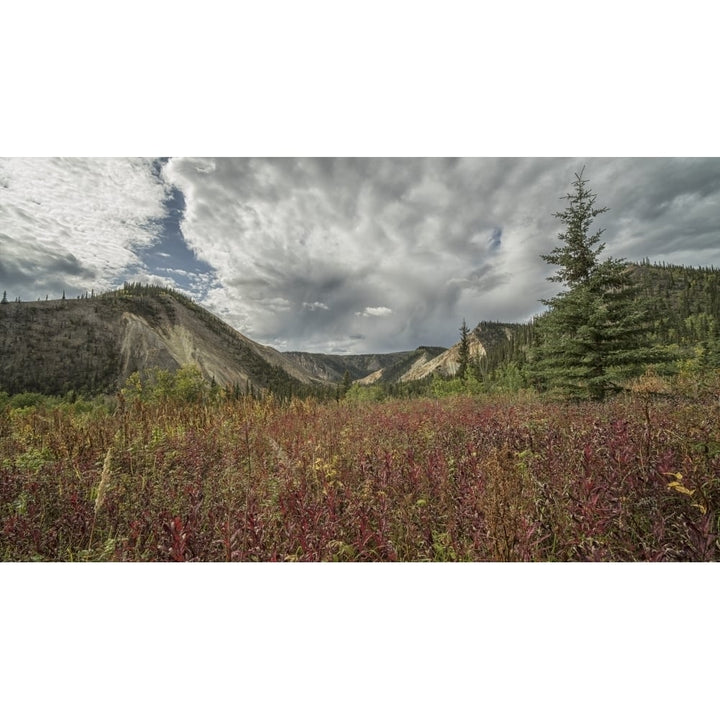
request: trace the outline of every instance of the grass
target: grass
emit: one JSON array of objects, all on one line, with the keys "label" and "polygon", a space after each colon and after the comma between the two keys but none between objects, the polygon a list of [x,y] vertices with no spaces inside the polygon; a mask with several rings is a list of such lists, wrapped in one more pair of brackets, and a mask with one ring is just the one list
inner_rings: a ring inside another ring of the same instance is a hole
[{"label": "grass", "polygon": [[5,408],[0,416],[0,558],[6,561],[565,561],[718,561],[718,525],[720,497],[720,421],[713,400],[652,399],[638,394],[601,404],[561,404],[532,399],[451,398],[339,404],[295,400],[289,403],[244,399],[207,404],[173,401],[124,403],[115,410],[73,411],[71,407]]}]

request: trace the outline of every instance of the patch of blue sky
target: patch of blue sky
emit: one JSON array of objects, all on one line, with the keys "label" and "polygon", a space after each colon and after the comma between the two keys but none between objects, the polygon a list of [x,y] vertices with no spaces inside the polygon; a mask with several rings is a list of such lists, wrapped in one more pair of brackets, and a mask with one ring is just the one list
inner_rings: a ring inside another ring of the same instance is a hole
[{"label": "patch of blue sky", "polygon": [[492,251],[498,250],[502,243],[502,228],[496,226],[493,230],[488,241],[488,248]]},{"label": "patch of blue sky", "polygon": [[[139,249],[137,253],[141,265],[148,276],[154,277],[167,278],[169,284],[200,299],[217,281],[215,269],[208,263],[198,258],[188,246],[183,235],[181,225],[186,205],[183,193],[173,185],[168,191],[164,204],[166,212],[165,216],[159,219],[156,240],[151,246]],[[156,163],[158,173],[162,165]]]}]

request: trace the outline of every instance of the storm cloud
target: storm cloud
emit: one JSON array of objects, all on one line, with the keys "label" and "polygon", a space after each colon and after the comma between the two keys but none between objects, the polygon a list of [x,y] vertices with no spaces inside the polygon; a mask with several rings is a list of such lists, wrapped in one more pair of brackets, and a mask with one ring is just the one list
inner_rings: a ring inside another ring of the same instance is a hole
[{"label": "storm cloud", "polygon": [[695,265],[720,265],[720,160],[697,158],[319,158],[173,158],[161,161],[125,159],[0,160],[0,279],[9,295],[32,299],[67,287],[105,289],[126,280],[161,282],[185,291],[248,336],[283,350],[298,349],[319,352],[379,352],[455,343],[463,317],[471,327],[481,320],[525,321],[543,310],[541,301],[559,290],[545,279],[554,271],[539,258],[556,246],[560,226],[552,214],[564,208],[574,175],[582,169],[600,203],[611,210],[600,217],[608,254],[633,260],[645,258]]}]

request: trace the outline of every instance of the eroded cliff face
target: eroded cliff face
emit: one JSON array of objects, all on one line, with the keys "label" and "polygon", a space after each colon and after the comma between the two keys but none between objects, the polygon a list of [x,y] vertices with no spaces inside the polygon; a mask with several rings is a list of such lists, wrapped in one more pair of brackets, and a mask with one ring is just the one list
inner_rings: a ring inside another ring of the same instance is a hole
[{"label": "eroded cliff face", "polygon": [[[398,376],[393,377],[392,382],[405,382],[421,380],[434,374],[452,378],[458,371],[460,366],[460,342],[442,352],[432,351],[423,351],[420,347],[416,352],[412,363]],[[478,360],[487,355],[488,349],[511,339],[513,335],[513,325],[507,324],[482,322],[468,334],[468,348],[470,362]],[[375,382],[388,380],[388,370],[384,370],[381,374],[374,373],[357,382],[364,384],[371,384]]]},{"label": "eroded cliff face", "polygon": [[427,362],[447,349],[442,347],[422,346],[414,350],[386,353],[343,355],[329,355],[298,352],[285,352],[284,355],[315,376],[336,384],[343,383],[345,371],[353,381],[365,385],[377,382],[399,382],[403,374],[419,363]]},{"label": "eroded cliff face", "polygon": [[[425,359],[419,359],[401,378],[402,382],[422,379],[435,373],[449,378],[456,374],[460,366],[459,359],[460,344],[458,343],[436,357]],[[486,356],[485,346],[475,334],[471,333],[468,338],[468,346],[470,361]]]},{"label": "eroded cliff face", "polygon": [[437,368],[441,365],[437,361],[449,351],[442,351],[438,348],[430,349],[419,348],[409,354],[401,361],[380,369],[358,380],[358,384],[369,385],[379,382],[404,382],[423,378],[432,373]]},{"label": "eroded cliff face", "polygon": [[168,370],[175,370],[183,363],[178,363],[157,331],[151,327],[145,319],[128,312],[123,312],[122,317],[120,340],[120,378],[124,379],[134,372],[143,370],[148,367],[157,367]]}]

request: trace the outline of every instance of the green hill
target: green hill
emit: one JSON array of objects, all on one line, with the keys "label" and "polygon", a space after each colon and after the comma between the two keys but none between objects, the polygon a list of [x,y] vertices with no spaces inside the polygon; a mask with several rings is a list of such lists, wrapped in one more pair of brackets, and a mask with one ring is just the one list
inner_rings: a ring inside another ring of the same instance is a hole
[{"label": "green hill", "polygon": [[83,299],[0,303],[0,390],[8,393],[33,392],[63,394],[72,391],[90,395],[115,392],[133,372],[159,368],[172,371],[186,365],[196,365],[208,381],[239,388],[242,392],[271,390],[282,395],[324,384],[272,348],[255,343],[180,293],[153,286],[127,285],[121,290]]}]

